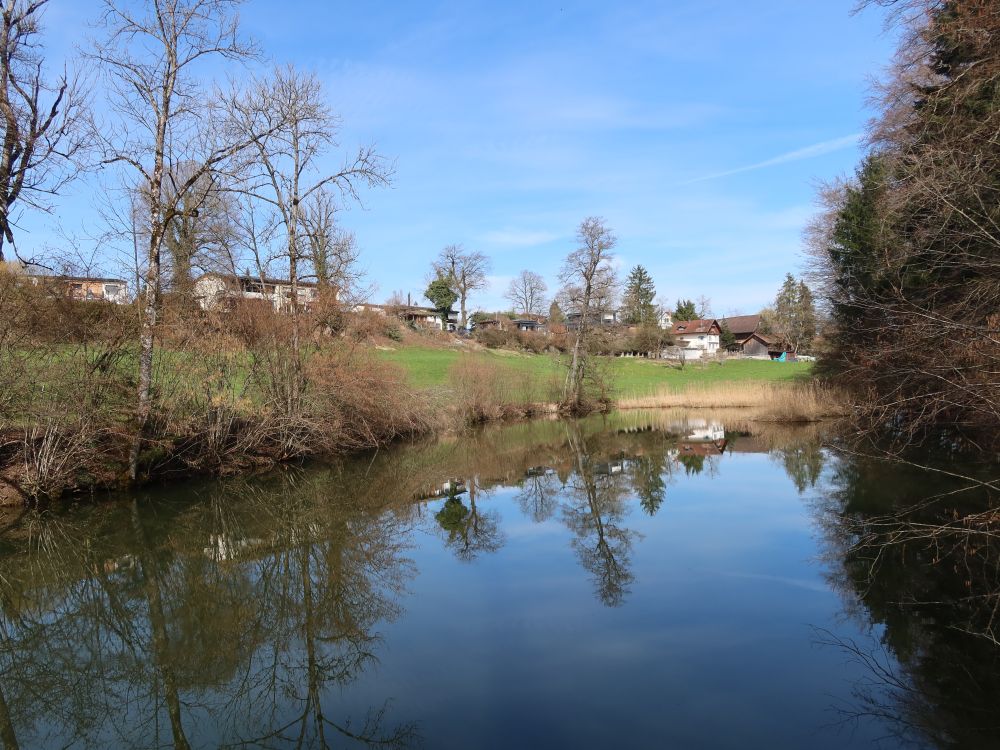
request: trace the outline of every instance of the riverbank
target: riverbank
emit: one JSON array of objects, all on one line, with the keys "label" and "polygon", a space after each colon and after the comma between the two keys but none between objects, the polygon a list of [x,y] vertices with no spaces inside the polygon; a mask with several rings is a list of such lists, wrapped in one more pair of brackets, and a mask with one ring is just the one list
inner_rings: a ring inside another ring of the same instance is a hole
[{"label": "riverbank", "polygon": [[[811,362],[781,362],[735,358],[718,360],[690,361],[682,366],[675,361],[625,357],[601,357],[601,370],[608,381],[612,397],[618,399],[650,395],[667,388],[677,390],[710,384],[747,382],[764,383],[804,382],[811,380],[813,367]],[[448,386],[452,369],[465,358],[477,358],[486,365],[493,364],[504,368],[516,378],[530,377],[538,401],[546,400],[552,379],[561,384],[566,370],[557,356],[546,354],[533,354],[503,350],[469,349],[460,345],[446,346],[410,345],[401,346],[380,346],[375,355],[381,360],[398,366],[405,371],[412,387],[427,389]]]}]

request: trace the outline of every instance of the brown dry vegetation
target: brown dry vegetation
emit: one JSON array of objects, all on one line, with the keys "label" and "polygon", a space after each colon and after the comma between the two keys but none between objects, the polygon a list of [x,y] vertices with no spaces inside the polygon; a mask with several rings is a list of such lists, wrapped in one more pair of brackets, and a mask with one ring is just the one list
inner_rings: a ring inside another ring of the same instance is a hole
[{"label": "brown dry vegetation", "polygon": [[[437,411],[430,396],[408,387],[403,373],[354,344],[354,335],[332,335],[330,311],[320,306],[302,319],[309,336],[298,361],[291,348],[290,318],[258,304],[238,303],[217,312],[205,312],[179,298],[165,300],[156,333],[158,344],[153,380],[153,409],[145,429],[140,482],[196,473],[226,474],[280,461],[384,445],[393,440],[430,431],[438,425]],[[135,395],[138,375],[137,307],[74,301],[26,282],[25,277],[4,271],[0,272],[0,384],[0,470],[4,500],[30,502],[84,489],[113,486],[125,482],[130,440],[136,429]]]},{"label": "brown dry vegetation", "polygon": [[680,408],[736,409],[751,410],[754,420],[809,421],[844,416],[849,412],[849,403],[845,393],[828,385],[816,382],[767,383],[763,382],[719,382],[694,385],[680,390],[663,389],[651,395],[626,397],[618,400],[617,405],[620,409]]},{"label": "brown dry vegetation", "polygon": [[554,413],[561,383],[558,377],[553,377],[546,390],[550,395],[547,401],[537,402],[536,398],[539,391],[533,372],[511,367],[483,356],[469,355],[459,359],[449,372],[450,397],[457,416],[464,423],[471,424],[515,418],[523,418],[544,413]]},{"label": "brown dry vegetation", "polygon": [[[412,387],[402,369],[375,356],[372,343],[419,335],[382,316],[351,314],[324,299],[300,314],[301,345],[298,359],[291,345],[291,318],[258,301],[242,300],[205,312],[183,295],[165,295],[156,334],[151,416],[145,426],[138,481],[147,482],[197,474],[232,474],[287,461],[382,446],[395,440],[487,422],[555,413],[564,377],[557,369],[542,384],[536,371],[474,351],[460,358],[449,373],[447,388]],[[9,272],[0,272],[0,383],[0,498],[7,502],[32,503],[64,494],[128,484],[129,449],[137,426],[135,399],[138,377],[138,306],[73,301]],[[775,387],[722,384],[679,398],[675,395],[623,400],[621,406],[732,406],[758,402],[763,391],[776,403],[797,404],[793,419],[835,413],[823,405],[820,393],[799,388],[793,401]],[[601,381],[603,371],[595,365],[587,377]]]}]

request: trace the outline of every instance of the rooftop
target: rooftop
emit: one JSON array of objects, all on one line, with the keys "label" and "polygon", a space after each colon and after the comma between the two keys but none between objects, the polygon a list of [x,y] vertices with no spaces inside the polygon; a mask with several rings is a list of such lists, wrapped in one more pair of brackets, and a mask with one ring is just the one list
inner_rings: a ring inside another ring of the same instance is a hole
[{"label": "rooftop", "polygon": [[714,319],[702,320],[678,321],[674,322],[671,330],[673,334],[707,334],[712,332],[713,326],[717,327],[719,323]]},{"label": "rooftop", "polygon": [[761,324],[761,315],[755,314],[753,315],[743,315],[724,318],[719,321],[721,325],[725,325],[734,335],[738,337],[742,335],[747,336],[757,331]]}]

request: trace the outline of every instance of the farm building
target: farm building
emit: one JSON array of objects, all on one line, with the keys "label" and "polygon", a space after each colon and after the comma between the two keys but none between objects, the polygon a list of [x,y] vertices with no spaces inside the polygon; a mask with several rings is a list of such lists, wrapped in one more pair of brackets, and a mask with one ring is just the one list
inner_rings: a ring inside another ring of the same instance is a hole
[{"label": "farm building", "polygon": [[731,353],[740,354],[748,357],[775,358],[790,351],[789,347],[783,345],[777,337],[763,332],[761,314],[729,317],[722,320],[721,324],[728,328],[736,340],[726,348]]}]

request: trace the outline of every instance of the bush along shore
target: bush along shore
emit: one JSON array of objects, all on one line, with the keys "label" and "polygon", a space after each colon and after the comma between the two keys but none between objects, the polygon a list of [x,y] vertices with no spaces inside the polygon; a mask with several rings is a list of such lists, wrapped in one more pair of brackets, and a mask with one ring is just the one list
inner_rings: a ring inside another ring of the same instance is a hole
[{"label": "bush along shore", "polygon": [[[216,314],[189,307],[168,308],[160,328],[153,383],[154,407],[144,433],[136,484],[196,475],[222,475],[250,471],[282,462],[376,448],[394,441],[484,422],[555,414],[566,373],[555,358],[537,355],[512,359],[485,352],[461,353],[449,364],[444,383],[418,386],[404,364],[388,361],[369,341],[399,339],[396,323],[316,307],[304,318],[309,336],[297,359],[290,347],[289,317],[258,306],[236,305]],[[66,494],[129,485],[129,454],[135,429],[134,400],[137,374],[136,311],[130,306],[96,305],[55,296],[8,280],[0,292],[10,313],[0,329],[0,374],[7,385],[0,398],[0,488],[5,504],[29,504]],[[827,393],[808,383],[740,383],[686,380],[687,387],[627,397],[612,390],[615,361],[593,366],[587,409],[681,406],[759,406],[762,393],[771,404],[796,407],[774,415],[778,418],[797,419],[829,416],[837,411]],[[642,363],[666,380],[673,370],[663,364]]]},{"label": "bush along shore", "polygon": [[128,470],[139,427],[135,405],[139,370],[137,306],[77,302],[0,272],[0,299],[5,313],[0,322],[0,489],[5,503],[31,503],[69,493],[200,474],[228,474],[278,462],[376,447],[397,439],[427,433],[442,427],[434,394],[411,387],[402,369],[378,359],[356,339],[368,332],[346,329],[338,307],[319,304],[300,322],[308,334],[294,353],[290,317],[265,307],[238,303],[212,314],[194,306],[166,304],[156,331],[158,345],[152,371],[152,408],[143,426],[135,480]]}]

